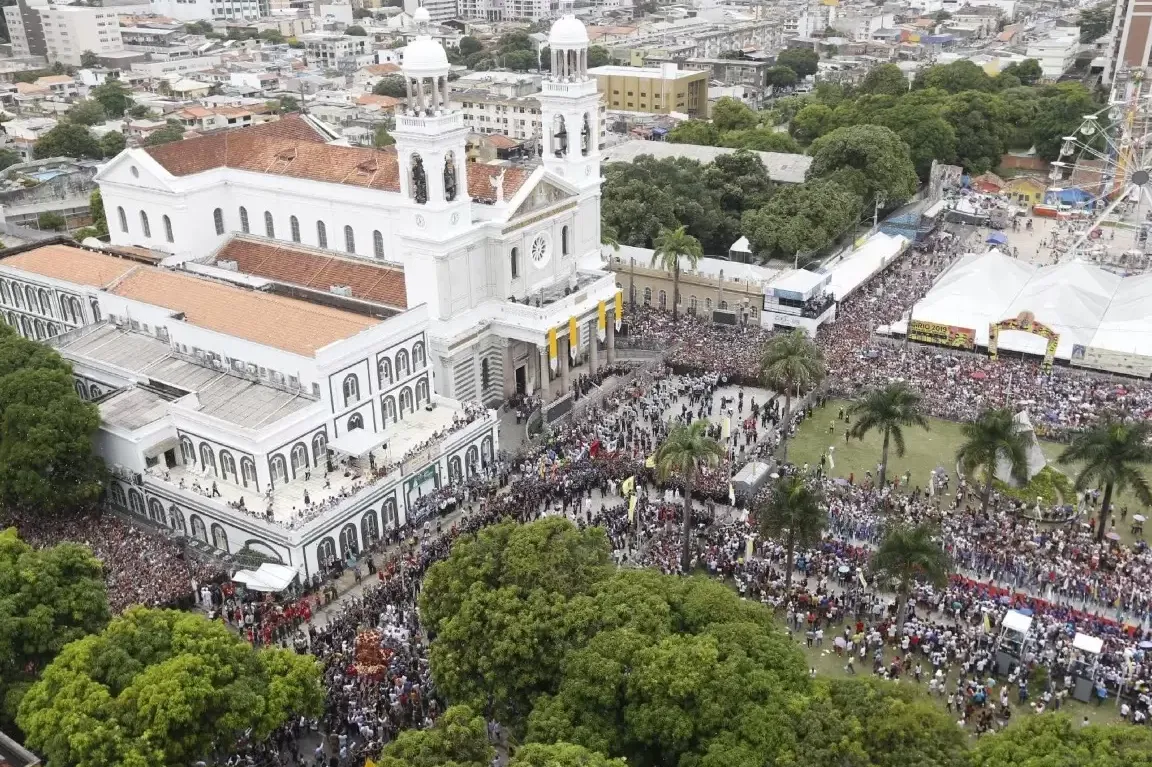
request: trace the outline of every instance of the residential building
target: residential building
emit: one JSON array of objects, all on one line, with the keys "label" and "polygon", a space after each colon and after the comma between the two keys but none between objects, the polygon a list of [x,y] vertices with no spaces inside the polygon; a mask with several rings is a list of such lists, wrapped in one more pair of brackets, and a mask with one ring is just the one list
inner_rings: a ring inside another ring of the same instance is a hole
[{"label": "residential building", "polygon": [[[338,69],[342,67],[350,67],[354,70],[371,61],[370,39],[366,37],[316,33],[308,33],[297,38],[304,44],[308,59],[325,68]],[[369,61],[363,61],[366,57]]]},{"label": "residential building", "polygon": [[463,16],[464,14],[458,13],[457,0],[404,0],[403,5],[404,13],[411,17],[415,15],[417,9],[423,8],[429,13],[432,24],[439,24],[449,20]]},{"label": "residential building", "polygon": [[49,61],[57,61],[79,67],[83,52],[90,51],[98,55],[122,50],[123,46],[116,9],[81,6],[63,6],[55,5],[38,9],[45,39],[46,55]]},{"label": "residential building", "polygon": [[538,97],[546,127],[542,164],[497,166],[465,162],[466,127],[448,101],[448,57],[429,36],[409,45],[402,70],[413,95],[392,133],[397,143],[386,152],[329,143],[308,116],[289,115],[278,122],[126,151],[102,166],[98,176],[115,248],[140,248],[180,256],[171,267],[62,244],[0,255],[0,316],[26,336],[49,340],[70,363],[79,395],[99,403],[102,425],[95,444],[112,471],[108,503],[224,553],[257,552],[309,576],[337,558],[351,557],[405,523],[418,524],[435,509],[427,497],[450,482],[481,474],[498,452],[496,414],[486,408],[519,391],[571,403],[572,366],[589,371],[615,360],[615,330],[623,305],[614,274],[584,265],[600,251],[600,165],[597,82],[587,73],[587,35],[581,23],[567,14],[552,27],[553,70]]},{"label": "residential building", "polygon": [[268,16],[271,12],[270,0],[151,0],[150,5],[151,11],[155,14],[182,21],[192,21],[253,20]]},{"label": "residential building", "polygon": [[47,0],[17,0],[17,4],[6,6],[3,10],[14,57],[47,56],[47,49],[38,9],[48,6]]},{"label": "residential building", "polygon": [[37,78],[33,85],[47,88],[50,95],[62,99],[71,99],[77,96],[79,92],[79,87],[74,77],[67,75],[50,75]]},{"label": "residential building", "polygon": [[603,94],[609,110],[663,114],[675,112],[703,119],[708,118],[708,71],[682,70],[675,64],[664,64],[658,67],[649,68],[616,66],[603,66],[588,70],[596,79],[599,91]]},{"label": "residential building", "polygon": [[494,22],[507,21],[538,21],[553,15],[555,6],[548,0],[458,0],[458,16],[467,19],[481,19]]},{"label": "residential building", "polygon": [[1057,27],[1052,29],[1047,37],[1031,41],[1026,50],[1026,57],[1037,60],[1046,79],[1055,80],[1071,69],[1080,50],[1079,27]]},{"label": "residential building", "polygon": [[1150,65],[1152,58],[1152,5],[1134,0],[1118,0],[1115,6],[1111,40],[1112,47],[1105,57],[1105,67],[1103,71],[1103,79],[1105,83],[1111,82],[1117,73],[1125,69],[1142,70]]},{"label": "residential building", "polygon": [[229,128],[250,127],[275,118],[266,116],[267,108],[263,108],[258,111],[250,108],[221,106],[217,107],[206,107],[193,105],[164,116],[168,119],[178,119],[187,129],[202,132]]},{"label": "residential building", "polygon": [[[507,72],[477,72],[454,81],[450,99],[452,107],[459,110],[469,131],[477,134],[506,136],[518,143],[531,142],[530,146],[538,151],[543,134],[539,96],[542,88],[541,76]],[[600,133],[597,141],[603,147],[607,122],[605,118],[605,105],[602,99],[598,105]]]}]

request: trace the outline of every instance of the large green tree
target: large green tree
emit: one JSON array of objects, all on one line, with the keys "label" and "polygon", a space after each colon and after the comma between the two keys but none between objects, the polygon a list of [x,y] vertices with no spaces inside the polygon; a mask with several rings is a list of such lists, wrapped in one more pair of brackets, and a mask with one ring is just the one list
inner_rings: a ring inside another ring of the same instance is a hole
[{"label": "large green tree", "polygon": [[983,68],[967,59],[951,63],[931,66],[918,71],[913,82],[915,88],[937,88],[953,94],[969,91],[978,91],[991,92],[997,90],[997,83]]},{"label": "large green tree", "polygon": [[558,743],[548,744],[530,743],[517,749],[508,763],[508,767],[627,767],[627,762],[622,759],[614,759],[580,746],[568,743]]},{"label": "large green tree", "polygon": [[46,756],[53,767],[95,767],[114,764],[126,767],[176,767],[193,763],[217,748],[226,749],[246,734],[256,741],[264,740],[277,727],[296,716],[320,714],[324,698],[319,665],[314,657],[280,649],[256,649],[222,624],[193,614],[136,607],[111,622],[101,633],[88,636],[66,646],[22,699],[17,720],[32,748]]},{"label": "large green tree", "polygon": [[821,491],[799,475],[790,475],[781,478],[773,487],[766,503],[756,509],[756,516],[761,534],[767,538],[783,539],[786,555],[785,594],[791,594],[794,555],[797,547],[809,548],[820,542],[827,522],[827,513]]},{"label": "large green tree", "polygon": [[897,64],[885,63],[876,66],[870,69],[858,87],[858,93],[865,94],[900,96],[907,92],[910,86],[908,78]]},{"label": "large green tree", "polygon": [[1005,765],[1018,765],[1022,767],[1062,767],[1067,764],[1082,767],[1152,767],[1152,732],[1146,727],[1135,727],[1126,724],[1080,727],[1066,714],[1048,713],[1043,715],[1023,717],[1005,729],[977,740],[971,752],[970,763],[973,767],[1001,767]]},{"label": "large green tree", "polygon": [[982,411],[975,420],[965,423],[961,428],[964,440],[958,449],[956,457],[962,471],[978,480],[983,476],[982,511],[987,516],[997,467],[1001,460],[1006,461],[1012,476],[1020,485],[1027,482],[1027,463],[1028,441],[1024,433],[1018,429],[1011,408],[1000,408]]},{"label": "large green tree", "polygon": [[21,698],[33,681],[53,658],[69,643],[103,629],[110,617],[101,564],[86,547],[70,543],[37,550],[20,540],[15,529],[0,531],[0,721],[12,722]]},{"label": "large green tree", "polygon": [[104,122],[106,118],[104,107],[100,102],[94,99],[84,99],[74,103],[65,115],[68,119],[78,124],[88,126],[96,125]]},{"label": "large green tree", "polygon": [[529,525],[497,524],[456,542],[448,559],[429,568],[420,597],[421,616],[433,637],[431,660],[439,688],[452,700],[515,728],[523,724],[537,696],[555,690],[566,650],[584,643],[591,618],[589,602],[579,599],[610,573],[608,538],[599,527],[578,531],[567,520],[550,519]]},{"label": "large green tree", "polygon": [[1062,464],[1079,466],[1075,482],[1075,489],[1080,492],[1097,488],[1103,489],[1096,533],[1096,541],[1102,541],[1107,529],[1115,495],[1128,489],[1145,506],[1152,505],[1152,490],[1145,471],[1152,462],[1152,424],[1146,421],[1126,422],[1115,420],[1106,420],[1088,430],[1077,434],[1057,460]]},{"label": "large green tree", "polygon": [[682,483],[683,495],[683,504],[681,528],[681,568],[683,573],[689,573],[691,558],[692,492],[703,470],[716,467],[726,457],[726,448],[708,435],[709,422],[703,418],[686,425],[682,424],[673,427],[668,435],[657,449],[654,457],[657,476],[663,481],[674,477]]},{"label": "large green tree", "polygon": [[1037,154],[1048,161],[1059,159],[1065,136],[1076,135],[1085,115],[1097,112],[1101,108],[1094,100],[1092,94],[1080,82],[1069,82],[1042,89],[1032,125],[1032,138]]},{"label": "large green tree", "polygon": [[820,56],[813,50],[801,48],[790,48],[782,51],[776,56],[776,65],[790,68],[801,78],[816,74]]},{"label": "large green tree", "polygon": [[405,729],[384,750],[380,758],[374,761],[380,767],[489,767],[495,751],[488,741],[487,726],[484,717],[475,714],[466,705],[449,706],[430,729],[422,730]]},{"label": "large green tree", "polygon": [[1003,100],[996,94],[968,90],[954,95],[944,102],[942,116],[953,126],[957,141],[956,152],[958,161],[970,174],[980,174],[998,166],[1007,146],[1007,141],[1016,129],[1008,121],[1008,112]]},{"label": "large green tree", "polygon": [[33,147],[33,158],[40,159],[63,156],[81,159],[102,159],[103,153],[100,144],[86,126],[67,121],[63,121],[39,137]]},{"label": "large green tree", "polygon": [[759,255],[764,258],[780,258],[790,260],[800,255],[815,252],[827,246],[854,224],[861,212],[862,201],[857,194],[830,180],[817,180],[799,184],[792,184],[780,187],[767,203],[757,209],[745,211],[742,220],[742,229]]},{"label": "large green tree", "polygon": [[711,111],[711,120],[718,130],[722,131],[753,128],[759,123],[759,117],[755,112],[741,101],[728,97],[724,97],[717,100]]},{"label": "large green tree", "polygon": [[898,135],[888,128],[876,125],[857,125],[837,129],[813,142],[809,150],[814,159],[808,171],[808,178],[825,177],[845,168],[859,171],[865,181],[865,202],[869,204],[878,199],[889,205],[902,202],[915,194],[918,184],[916,170],[912,163],[908,146]]},{"label": "large green tree", "polygon": [[7,325],[0,325],[0,502],[13,507],[47,512],[75,508],[98,500],[105,476],[103,461],[93,452],[92,438],[99,423],[98,411],[94,405],[80,400],[75,391],[69,367],[54,350],[21,337]]},{"label": "large green tree", "polygon": [[928,429],[929,424],[922,411],[922,395],[910,387],[907,383],[898,381],[867,392],[863,398],[855,402],[849,407],[848,412],[855,419],[848,432],[853,438],[862,439],[873,430],[882,434],[881,457],[876,485],[882,488],[885,484],[890,444],[895,447],[897,456],[903,456],[906,450],[903,429],[913,427]]},{"label": "large green tree", "polygon": [[1085,43],[1092,43],[1107,33],[1112,26],[1115,9],[1115,4],[1111,2],[1106,2],[1084,9],[1079,12],[1080,42]]},{"label": "large green tree", "polygon": [[126,84],[118,79],[108,79],[104,82],[92,89],[89,95],[93,99],[97,101],[102,105],[107,116],[114,118],[122,116],[133,103],[130,90]]},{"label": "large green tree", "polygon": [[812,339],[800,328],[791,332],[773,337],[765,346],[761,356],[760,375],[765,385],[774,391],[784,393],[785,403],[780,420],[781,450],[781,459],[786,461],[788,426],[791,416],[792,397],[809,391],[822,383],[828,373],[822,352]]}]

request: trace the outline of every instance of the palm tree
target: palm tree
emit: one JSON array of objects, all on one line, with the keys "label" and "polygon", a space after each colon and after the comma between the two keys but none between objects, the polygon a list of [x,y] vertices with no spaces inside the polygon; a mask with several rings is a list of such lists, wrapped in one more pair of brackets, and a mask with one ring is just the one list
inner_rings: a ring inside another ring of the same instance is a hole
[{"label": "palm tree", "polygon": [[716,466],[725,455],[725,449],[718,442],[707,435],[708,421],[701,419],[690,424],[675,426],[657,450],[654,457],[657,476],[663,482],[673,475],[679,476],[683,484],[684,495],[682,529],[683,538],[681,557],[683,573],[687,574],[690,562],[690,545],[692,490],[697,477],[702,468]]},{"label": "palm tree", "polygon": [[781,461],[785,461],[787,456],[787,428],[791,412],[791,400],[794,391],[806,391],[818,385],[827,376],[822,352],[803,330],[797,329],[792,332],[774,337],[767,343],[762,354],[760,372],[765,384],[770,388],[785,395],[785,405],[781,420]]},{"label": "palm tree", "polygon": [[1006,408],[985,410],[973,421],[964,424],[961,429],[965,440],[959,447],[956,457],[962,471],[967,475],[983,471],[985,480],[982,496],[982,512],[987,515],[993,487],[993,481],[998,462],[1002,456],[1008,461],[1012,477],[1022,485],[1028,482],[1027,467],[1028,440],[1024,433],[1018,430],[1012,411]]},{"label": "palm tree", "polygon": [[882,453],[878,479],[878,487],[884,487],[890,442],[894,443],[897,456],[901,457],[905,454],[904,427],[916,426],[927,430],[930,426],[920,410],[921,395],[902,382],[894,382],[882,388],[869,391],[863,399],[852,404],[847,412],[856,418],[849,431],[850,436],[861,439],[874,429],[883,433]]},{"label": "palm tree", "polygon": [[888,531],[872,559],[873,570],[885,573],[897,581],[897,618],[900,629],[904,626],[907,604],[913,580],[921,580],[940,587],[945,584],[952,569],[952,559],[934,539],[937,530],[926,523],[914,526],[898,525]]},{"label": "palm tree", "polygon": [[822,493],[796,475],[782,477],[776,484],[768,501],[757,512],[760,530],[764,537],[778,538],[783,537],[786,550],[785,594],[790,593],[793,571],[794,552],[797,546],[809,548],[819,542],[827,522],[827,514]]},{"label": "palm tree", "polygon": [[652,266],[657,266],[673,274],[673,322],[677,320],[678,315],[680,268],[680,257],[686,258],[690,267],[694,269],[703,255],[701,245],[696,238],[686,233],[685,226],[680,226],[673,230],[662,229],[654,241],[655,248],[651,262]]},{"label": "palm tree", "polygon": [[1096,535],[1097,542],[1103,540],[1114,495],[1129,488],[1141,503],[1152,506],[1152,490],[1142,468],[1152,463],[1152,447],[1148,446],[1152,433],[1152,425],[1147,422],[1127,423],[1115,420],[1106,420],[1094,428],[1078,434],[1058,458],[1060,464],[1083,463],[1074,484],[1077,491],[1083,491],[1093,486],[1104,488]]}]

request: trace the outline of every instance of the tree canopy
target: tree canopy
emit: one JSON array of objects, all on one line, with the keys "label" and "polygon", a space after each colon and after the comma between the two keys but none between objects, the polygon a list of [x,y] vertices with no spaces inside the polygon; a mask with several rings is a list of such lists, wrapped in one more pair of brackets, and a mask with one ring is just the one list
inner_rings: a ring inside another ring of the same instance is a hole
[{"label": "tree canopy", "polygon": [[319,665],[313,657],[282,649],[256,649],[222,624],[194,614],[134,607],[101,631],[65,646],[21,701],[17,721],[32,748],[45,755],[54,767],[93,767],[113,764],[129,767],[190,764],[217,747],[227,748],[246,733],[260,741],[292,716],[320,714],[323,698]]},{"label": "tree canopy", "polygon": [[92,89],[89,95],[103,106],[106,115],[113,118],[122,116],[133,103],[128,86],[119,79],[109,79]]},{"label": "tree canopy", "polygon": [[1152,733],[1146,728],[1126,724],[1083,727],[1075,726],[1068,716],[1049,713],[1044,715],[1025,717],[993,736],[979,739],[971,751],[971,767],[999,767],[1003,765],[1018,765],[1022,767],[1044,767],[1075,764],[1079,767],[1146,767],[1152,763]]},{"label": "tree canopy", "polygon": [[38,159],[62,156],[76,158],[100,159],[104,156],[100,144],[86,126],[69,121],[62,121],[41,136],[33,145],[33,158]]},{"label": "tree canopy", "polygon": [[867,205],[879,198],[888,204],[900,203],[914,195],[918,186],[916,172],[911,160],[908,147],[891,129],[876,125],[857,125],[838,129],[816,140],[809,149],[814,159],[808,171],[809,178],[823,178],[845,169],[858,170],[863,183],[864,198]]},{"label": "tree canopy", "polygon": [[93,453],[92,437],[99,423],[98,409],[92,404],[80,400],[74,389],[70,368],[53,349],[22,337],[6,325],[0,325],[0,501],[10,506],[48,512],[72,508],[96,501],[101,492],[104,475],[103,461]]},{"label": "tree canopy", "polygon": [[816,73],[820,55],[813,50],[801,48],[790,48],[782,51],[776,56],[776,65],[787,67],[795,72],[799,77],[803,78]]},{"label": "tree canopy", "polygon": [[13,721],[19,701],[33,680],[68,643],[103,629],[110,618],[101,564],[88,549],[76,544],[68,543],[45,549],[34,549],[18,537],[15,529],[0,531],[0,705],[0,721]]},{"label": "tree canopy", "polygon": [[759,255],[790,260],[797,255],[816,251],[824,247],[854,224],[862,210],[862,199],[854,192],[832,181],[820,179],[801,184],[784,185],[761,207],[746,212],[742,218],[741,229]]}]

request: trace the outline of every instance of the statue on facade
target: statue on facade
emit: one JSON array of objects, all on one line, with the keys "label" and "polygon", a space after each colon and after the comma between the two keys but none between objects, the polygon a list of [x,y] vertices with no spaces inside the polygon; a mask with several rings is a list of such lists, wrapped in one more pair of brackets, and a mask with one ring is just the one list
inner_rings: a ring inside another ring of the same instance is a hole
[{"label": "statue on facade", "polygon": [[428,202],[428,190],[426,173],[423,167],[422,158],[418,155],[414,155],[412,161],[412,166],[411,177],[413,196],[416,202],[422,204]]},{"label": "statue on facade", "polygon": [[456,169],[454,160],[454,156],[450,153],[445,158],[445,164],[443,173],[445,194],[446,201],[452,201],[456,198],[457,190],[457,184]]}]

